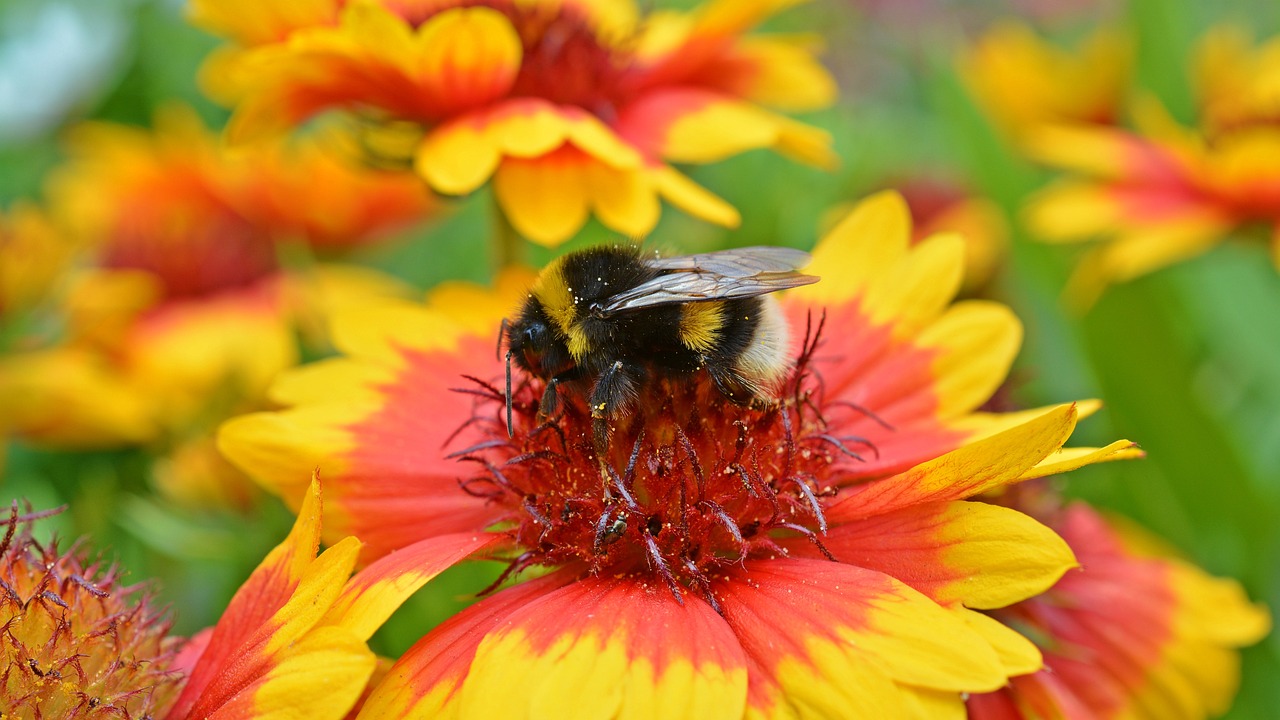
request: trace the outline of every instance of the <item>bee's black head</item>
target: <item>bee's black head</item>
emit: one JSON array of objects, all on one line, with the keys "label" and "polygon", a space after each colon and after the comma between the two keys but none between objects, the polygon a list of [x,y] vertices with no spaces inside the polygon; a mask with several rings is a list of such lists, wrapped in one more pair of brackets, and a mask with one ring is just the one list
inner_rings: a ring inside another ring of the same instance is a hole
[{"label": "bee's black head", "polygon": [[517,366],[540,378],[547,379],[561,371],[571,362],[568,351],[551,326],[549,319],[536,299],[530,298],[517,319],[506,325],[506,342],[510,356]]},{"label": "bee's black head", "polygon": [[554,331],[540,302],[531,295],[515,322],[503,321],[503,335],[508,349],[506,356],[506,408],[508,435],[512,433],[512,385],[511,366],[513,362],[525,371],[544,380],[548,380],[572,366],[572,358],[565,344]]}]

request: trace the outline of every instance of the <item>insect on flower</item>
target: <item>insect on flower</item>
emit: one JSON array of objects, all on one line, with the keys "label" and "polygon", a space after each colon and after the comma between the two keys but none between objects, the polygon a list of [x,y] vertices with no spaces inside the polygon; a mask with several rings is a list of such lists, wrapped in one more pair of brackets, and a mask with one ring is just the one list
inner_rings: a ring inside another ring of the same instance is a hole
[{"label": "insect on flower", "polygon": [[515,322],[503,324],[503,338],[508,346],[506,378],[507,424],[511,431],[511,362],[547,383],[538,408],[542,417],[555,414],[561,386],[584,395],[590,408],[596,449],[606,448],[611,419],[636,407],[644,389],[658,379],[685,380],[705,370],[720,393],[738,405],[770,400],[771,391],[789,367],[787,321],[769,293],[817,282],[819,278],[797,272],[811,259],[807,252],[787,248],[753,247],[684,256],[647,258],[631,246],[599,246],[563,256],[539,274]]}]

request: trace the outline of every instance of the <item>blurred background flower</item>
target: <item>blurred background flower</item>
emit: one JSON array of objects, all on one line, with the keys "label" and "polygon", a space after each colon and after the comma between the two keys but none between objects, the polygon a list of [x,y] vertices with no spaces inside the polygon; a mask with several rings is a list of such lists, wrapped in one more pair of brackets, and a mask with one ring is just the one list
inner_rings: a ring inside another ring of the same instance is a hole
[{"label": "blurred background flower", "polygon": [[330,110],[352,112],[367,149],[380,163],[410,165],[436,192],[467,195],[493,179],[495,196],[510,224],[522,235],[545,245],[558,245],[577,233],[591,212],[611,229],[636,238],[648,234],[658,221],[659,197],[702,219],[731,226],[740,220],[734,209],[666,164],[713,162],[751,149],[771,148],[816,165],[834,164],[826,133],[763,109],[812,110],[833,103],[835,83],[813,57],[816,41],[745,33],[790,2],[720,0],[686,13],[665,12],[642,18],[631,2],[483,2],[461,7],[454,4],[340,3],[335,0],[290,13],[272,3],[239,4],[193,3],[194,22],[230,38],[236,45],[213,56],[204,74],[213,93],[237,107],[229,129],[233,137],[256,137],[289,129]]},{"label": "blurred background flower", "polygon": [[246,507],[251,500],[249,485],[218,457],[208,436],[219,420],[260,405],[267,383],[282,369],[296,363],[302,351],[295,336],[305,329],[315,335],[332,309],[406,294],[400,282],[369,271],[288,260],[291,248],[317,253],[374,241],[379,235],[430,216],[434,204],[414,179],[346,165],[311,139],[286,146],[270,144],[227,149],[186,108],[170,107],[157,116],[154,132],[103,123],[74,127],[69,145],[70,160],[53,172],[47,189],[50,211],[72,244],[82,249],[82,268],[73,272],[61,306],[65,336],[46,347],[16,353],[0,361],[0,394],[6,395],[5,421],[11,432],[44,446],[68,448],[148,444],[163,457],[155,472],[156,487],[168,498],[189,507]]},{"label": "blurred background flower", "polygon": [[1184,560],[1153,536],[1119,517],[1109,519],[1084,503],[1064,504],[1057,490],[1044,483],[1030,483],[996,496],[996,501],[1032,514],[1063,535],[1081,563],[1045,594],[990,613],[1035,642],[1045,654],[1045,669],[1015,679],[999,693],[973,696],[969,701],[969,716],[975,720],[999,718],[1148,718],[1152,720],[1197,720],[1220,715],[1230,708],[1240,680],[1238,648],[1257,642],[1271,630],[1268,610],[1250,603],[1237,582],[1212,577]]}]

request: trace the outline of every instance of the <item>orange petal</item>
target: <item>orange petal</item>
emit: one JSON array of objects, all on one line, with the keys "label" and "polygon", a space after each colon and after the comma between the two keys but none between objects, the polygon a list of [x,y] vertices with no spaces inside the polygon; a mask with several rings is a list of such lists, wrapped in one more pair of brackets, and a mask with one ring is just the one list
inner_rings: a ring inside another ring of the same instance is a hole
[{"label": "orange petal", "polygon": [[[689,596],[679,605],[671,593],[634,577],[601,579],[585,578],[548,594],[514,612],[479,644],[469,675],[458,692],[457,703],[463,716],[547,717],[570,705],[587,715],[680,718],[741,718],[745,704],[747,683],[745,659],[728,626],[707,604]],[[510,694],[511,687],[521,688],[519,694]]]}]

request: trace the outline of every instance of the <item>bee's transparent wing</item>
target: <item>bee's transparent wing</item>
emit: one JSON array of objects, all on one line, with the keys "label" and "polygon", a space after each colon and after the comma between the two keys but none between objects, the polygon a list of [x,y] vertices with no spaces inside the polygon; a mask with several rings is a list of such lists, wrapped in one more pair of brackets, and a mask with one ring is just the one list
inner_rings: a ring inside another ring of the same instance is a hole
[{"label": "bee's transparent wing", "polygon": [[810,259],[809,253],[789,248],[765,247],[749,247],[702,254],[647,260],[649,266],[669,272],[610,298],[593,310],[604,315],[661,305],[752,297],[817,282],[819,278],[798,272]]},{"label": "bee's transparent wing", "polygon": [[662,258],[646,259],[645,264],[654,268],[673,271],[686,271],[712,273],[726,277],[744,278],[763,273],[797,271],[809,263],[811,259],[809,253],[792,248],[761,246],[755,246],[714,252]]}]

